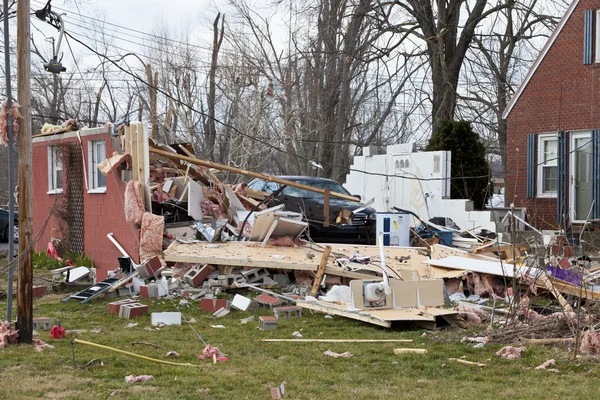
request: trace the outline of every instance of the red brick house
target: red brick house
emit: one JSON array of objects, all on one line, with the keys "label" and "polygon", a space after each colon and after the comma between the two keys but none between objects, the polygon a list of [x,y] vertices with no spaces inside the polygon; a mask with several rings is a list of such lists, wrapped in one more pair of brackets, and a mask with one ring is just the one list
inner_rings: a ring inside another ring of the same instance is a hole
[{"label": "red brick house", "polygon": [[52,237],[68,241],[68,248],[77,253],[83,253],[91,257],[98,268],[97,273],[97,280],[105,279],[108,271],[118,267],[118,257],[122,255],[107,237],[107,233],[113,233],[114,237],[129,254],[135,263],[139,262],[139,229],[127,223],[124,216],[124,196],[126,184],[118,171],[105,177],[95,167],[120,146],[119,140],[111,135],[111,128],[103,127],[58,134],[34,135],[32,152],[33,190],[33,235],[39,237],[35,245],[36,250],[44,250]]},{"label": "red brick house", "polygon": [[507,119],[507,154],[508,168],[506,180],[506,203],[527,209],[529,220],[538,228],[555,228],[567,222],[583,223],[590,213],[590,218],[600,218],[600,0],[574,0],[543,48],[504,112],[503,118]]}]

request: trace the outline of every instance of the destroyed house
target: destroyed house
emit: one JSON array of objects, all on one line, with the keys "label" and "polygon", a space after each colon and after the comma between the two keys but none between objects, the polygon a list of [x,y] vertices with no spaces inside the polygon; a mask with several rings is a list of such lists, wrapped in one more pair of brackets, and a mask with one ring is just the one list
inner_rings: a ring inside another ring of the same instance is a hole
[{"label": "destroyed house", "polygon": [[128,224],[123,216],[124,205],[123,201],[126,185],[121,174],[111,174],[104,176],[96,166],[121,147],[120,140],[112,135],[112,127],[100,127],[60,133],[48,133],[34,136],[32,141],[33,219],[34,240],[38,234],[39,238],[35,243],[35,250],[43,251],[51,239],[57,239],[57,247],[64,240],[65,247],[76,253],[89,255],[98,268],[98,280],[104,279],[109,271],[118,267],[117,259],[121,254],[108,238],[107,234],[112,233],[114,237],[129,254],[134,262],[139,262],[138,251],[139,229],[134,225]]},{"label": "destroyed house", "polygon": [[569,222],[579,224],[600,218],[600,0],[574,0],[548,40],[504,111],[503,118],[507,119],[507,150],[506,203],[527,208],[529,219],[537,228],[550,229]]}]

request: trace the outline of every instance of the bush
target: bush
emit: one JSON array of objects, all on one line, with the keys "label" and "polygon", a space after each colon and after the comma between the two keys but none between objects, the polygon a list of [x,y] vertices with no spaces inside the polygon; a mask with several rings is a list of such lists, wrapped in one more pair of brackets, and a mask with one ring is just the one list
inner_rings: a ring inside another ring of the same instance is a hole
[{"label": "bush", "polygon": [[483,209],[492,190],[490,176],[490,169],[485,156],[485,148],[472,128],[470,123],[466,121],[441,121],[437,131],[433,135],[425,151],[451,151],[451,174],[452,178],[462,177],[483,176],[482,178],[472,179],[452,179],[451,186],[451,199],[468,199],[472,200],[476,209]]},{"label": "bush", "polygon": [[34,251],[32,254],[32,264],[35,269],[51,270],[61,268],[66,266],[66,260],[71,260],[76,267],[84,266],[90,268],[95,268],[93,261],[90,257],[83,254],[77,254],[69,252],[61,260],[49,257],[45,251]]}]

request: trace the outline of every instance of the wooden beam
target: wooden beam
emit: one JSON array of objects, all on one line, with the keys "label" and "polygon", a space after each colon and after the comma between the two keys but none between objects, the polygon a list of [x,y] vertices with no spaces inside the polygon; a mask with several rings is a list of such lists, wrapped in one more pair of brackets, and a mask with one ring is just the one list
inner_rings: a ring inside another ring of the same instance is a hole
[{"label": "wooden beam", "polygon": [[330,223],[330,194],[331,192],[329,188],[325,188],[324,191],[324,201],[323,216],[324,220],[323,225],[325,227],[329,227]]},{"label": "wooden beam", "polygon": [[[192,164],[220,170],[244,175],[264,180],[269,182],[273,182],[321,194],[325,194],[324,189],[314,187],[283,179],[277,177],[245,170],[216,163],[210,161],[206,161],[161,150],[153,148],[151,148],[150,152],[156,155],[162,156],[171,160],[175,160],[188,162]],[[339,198],[344,199],[349,201],[360,202],[360,199],[356,197],[336,192],[330,192],[330,195]]]},{"label": "wooden beam", "polygon": [[18,0],[17,5],[17,74],[18,92],[17,97],[21,106],[20,112],[24,118],[19,123],[20,130],[17,135],[18,161],[19,251],[17,301],[18,306],[17,317],[17,328],[19,332],[19,342],[28,344],[32,343],[33,329],[33,273],[31,252],[32,226],[32,133],[31,97],[30,82],[31,49],[30,16],[30,0]]},{"label": "wooden beam", "polygon": [[326,269],[328,260],[331,252],[331,246],[326,246],[319,265],[310,293],[311,296],[316,297],[317,294]]},{"label": "wooden beam", "polygon": [[560,292],[552,283],[544,273],[543,273],[537,278],[542,284],[544,288],[548,290],[556,297],[560,304],[564,309],[566,311],[574,311],[570,305],[562,295]]},{"label": "wooden beam", "polygon": [[476,362],[466,360],[457,358],[448,358],[449,361],[454,361],[462,364],[474,366],[483,367],[487,366],[487,364]]}]

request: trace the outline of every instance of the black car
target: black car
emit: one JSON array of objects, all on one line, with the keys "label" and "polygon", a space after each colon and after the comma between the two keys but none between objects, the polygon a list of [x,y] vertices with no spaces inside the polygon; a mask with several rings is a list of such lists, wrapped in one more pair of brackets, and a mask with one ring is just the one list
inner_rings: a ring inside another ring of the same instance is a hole
[{"label": "black car", "polygon": [[[324,203],[324,195],[299,188],[286,186],[280,194],[276,196],[271,205],[284,204],[287,211],[300,212],[306,215],[309,225],[309,233],[312,240],[325,243],[368,244],[375,244],[375,236],[376,212],[373,208],[367,207],[362,203],[345,200],[331,196],[329,203],[330,211],[329,215],[330,227],[325,227],[322,223],[326,220],[323,215]],[[302,176],[278,176],[283,179],[322,189],[328,188],[332,192],[351,195],[342,185],[335,181],[323,178]],[[247,186],[252,189],[270,193],[277,191],[282,186],[274,182],[268,182],[258,179],[254,179]],[[353,212],[352,223],[336,225],[337,216],[341,210],[348,210]]]},{"label": "black car", "polygon": [[[9,211],[4,209],[0,208],[0,242],[8,242],[9,236]],[[19,241],[18,240],[18,214],[15,210],[14,215],[14,234],[15,242]]]}]

